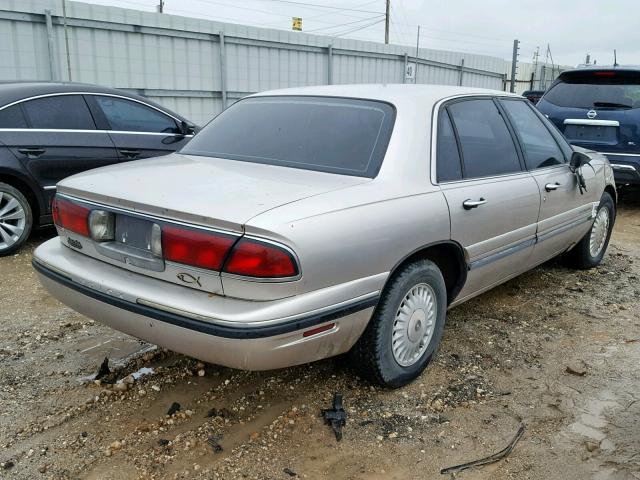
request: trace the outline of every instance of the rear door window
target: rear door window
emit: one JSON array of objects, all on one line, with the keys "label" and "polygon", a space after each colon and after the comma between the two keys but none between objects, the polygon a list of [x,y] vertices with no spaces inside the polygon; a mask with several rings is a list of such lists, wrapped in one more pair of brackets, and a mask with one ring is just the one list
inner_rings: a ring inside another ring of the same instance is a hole
[{"label": "rear door window", "polygon": [[17,104],[0,110],[0,128],[27,128],[27,123],[21,108],[19,104]]},{"label": "rear door window", "polygon": [[96,96],[96,101],[104,113],[112,130],[119,131],[143,132],[156,133],[179,133],[176,121],[160,111],[137,102],[116,97],[102,96]]},{"label": "rear door window", "polygon": [[447,107],[458,135],[460,143],[465,178],[473,178],[500,175],[522,171],[515,144],[506,124],[498,108],[491,99],[474,99],[455,102]]},{"label": "rear door window", "polygon": [[446,110],[443,110],[440,115],[438,132],[437,147],[437,177],[439,182],[453,181],[462,179],[462,170],[460,157],[457,143],[450,119]]},{"label": "rear door window", "polygon": [[500,100],[501,103],[510,117],[513,125],[517,132],[525,155],[525,162],[529,170],[534,169],[548,167],[563,164],[565,160],[563,154],[552,135],[528,104],[523,101],[515,100]]},{"label": "rear door window", "polygon": [[544,96],[544,100],[561,107],[570,107],[588,109],[623,109],[640,108],[640,72],[610,71],[586,71],[563,74],[559,83],[552,87]]},{"label": "rear door window", "polygon": [[64,129],[87,130],[95,130],[96,127],[88,107],[82,96],[78,95],[58,95],[60,96],[45,97],[27,101],[22,104],[25,113],[32,128],[41,129]]},{"label": "rear door window", "polygon": [[374,177],[380,168],[392,131],[395,113],[391,105],[379,101],[326,97],[273,96],[269,97],[252,97],[239,101],[215,118],[182,149],[182,153],[258,163],[358,176]]}]

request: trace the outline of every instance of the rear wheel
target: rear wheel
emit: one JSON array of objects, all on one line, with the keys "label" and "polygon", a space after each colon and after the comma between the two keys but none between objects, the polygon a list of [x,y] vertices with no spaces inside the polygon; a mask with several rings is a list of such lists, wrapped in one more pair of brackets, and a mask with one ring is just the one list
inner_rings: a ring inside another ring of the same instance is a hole
[{"label": "rear wheel", "polygon": [[31,231],[33,222],[32,211],[29,203],[25,196],[18,190],[10,185],[0,182],[0,257],[11,254],[18,250],[26,241]]},{"label": "rear wheel", "polygon": [[352,353],[358,368],[364,376],[384,386],[395,388],[405,385],[417,377],[426,367],[434,356],[442,336],[446,315],[447,297],[444,279],[438,267],[432,261],[422,260],[407,265],[396,273],[383,293],[375,312],[365,331],[354,348]]},{"label": "rear wheel", "polygon": [[614,201],[608,192],[604,192],[601,198],[596,215],[591,228],[581,240],[567,255],[569,261],[572,266],[579,269],[585,269],[592,268],[600,264],[607,248],[613,228],[616,213]]}]

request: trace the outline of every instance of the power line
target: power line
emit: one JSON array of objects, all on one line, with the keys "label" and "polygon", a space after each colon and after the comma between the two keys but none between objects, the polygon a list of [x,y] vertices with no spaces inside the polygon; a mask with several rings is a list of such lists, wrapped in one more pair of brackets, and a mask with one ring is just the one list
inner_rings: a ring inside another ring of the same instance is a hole
[{"label": "power line", "polygon": [[310,33],[319,31],[324,30],[328,30],[354,24],[363,22],[364,21],[369,21],[375,19],[379,19],[381,15],[376,15],[376,16],[364,18],[359,20],[354,21],[341,24],[337,24],[332,26],[319,28],[305,31],[306,33]]},{"label": "power line", "polygon": [[316,8],[331,9],[343,11],[348,11],[364,13],[377,14],[385,14],[382,12],[363,10],[353,8],[341,7],[326,5],[317,4],[302,2],[287,0],[271,0],[269,1],[288,4],[307,6],[307,7]]},{"label": "power line", "polygon": [[381,19],[372,23],[350,30],[340,33],[331,36],[338,37],[364,29],[383,22],[385,21],[385,19]]}]

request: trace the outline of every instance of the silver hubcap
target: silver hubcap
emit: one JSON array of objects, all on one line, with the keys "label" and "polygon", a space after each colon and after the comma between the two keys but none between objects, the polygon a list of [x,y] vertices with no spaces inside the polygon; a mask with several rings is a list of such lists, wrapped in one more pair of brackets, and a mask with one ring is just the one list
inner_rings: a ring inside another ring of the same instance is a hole
[{"label": "silver hubcap", "polygon": [[609,226],[609,211],[606,207],[602,207],[598,212],[595,219],[591,230],[589,247],[591,256],[596,257],[600,254],[604,246],[608,232]]},{"label": "silver hubcap", "polygon": [[16,243],[20,238],[25,228],[26,220],[26,215],[24,209],[18,200],[10,194],[5,192],[0,192],[0,250],[7,249]]},{"label": "silver hubcap", "polygon": [[433,335],[437,311],[436,296],[432,287],[424,282],[414,286],[407,292],[396,313],[392,334],[392,350],[394,358],[399,365],[406,367],[411,366],[419,360],[427,348]]}]

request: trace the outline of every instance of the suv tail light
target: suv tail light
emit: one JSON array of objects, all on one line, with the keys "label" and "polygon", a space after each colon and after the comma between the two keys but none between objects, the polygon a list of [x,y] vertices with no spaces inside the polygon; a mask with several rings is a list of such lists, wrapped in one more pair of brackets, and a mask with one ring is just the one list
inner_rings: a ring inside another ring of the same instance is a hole
[{"label": "suv tail light", "polygon": [[162,225],[162,251],[166,260],[189,265],[201,268],[219,271],[231,247],[235,241],[237,237],[218,233],[197,231],[190,229],[166,225]]},{"label": "suv tail light", "polygon": [[88,220],[90,210],[83,206],[56,196],[52,202],[52,215],[55,224],[62,228],[69,230],[86,237],[90,236]]},{"label": "suv tail light", "polygon": [[299,274],[296,262],[291,253],[283,248],[267,243],[251,239],[243,238],[234,246],[229,259],[224,267],[224,271],[228,273],[245,276],[263,278],[278,278],[293,277]]}]

